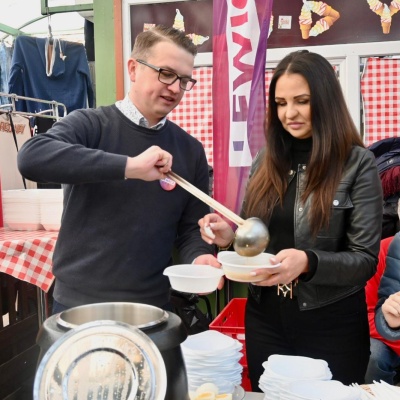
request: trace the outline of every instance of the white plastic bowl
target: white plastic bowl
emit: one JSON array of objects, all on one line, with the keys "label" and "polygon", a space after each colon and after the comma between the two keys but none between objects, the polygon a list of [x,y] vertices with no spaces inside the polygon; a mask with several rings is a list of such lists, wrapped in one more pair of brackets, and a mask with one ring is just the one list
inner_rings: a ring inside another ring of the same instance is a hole
[{"label": "white plastic bowl", "polygon": [[262,253],[253,257],[244,257],[232,251],[223,251],[218,253],[217,257],[219,262],[222,264],[222,268],[226,277],[231,280],[239,282],[256,282],[261,280],[264,278],[250,275],[250,272],[256,269],[267,268],[274,268],[279,266],[280,264],[271,265],[270,259],[275,255],[267,253]]},{"label": "white plastic bowl", "polygon": [[164,271],[164,275],[168,276],[172,288],[178,291],[190,293],[208,293],[216,290],[221,277],[224,274],[222,270],[208,265],[181,264],[168,267]]}]

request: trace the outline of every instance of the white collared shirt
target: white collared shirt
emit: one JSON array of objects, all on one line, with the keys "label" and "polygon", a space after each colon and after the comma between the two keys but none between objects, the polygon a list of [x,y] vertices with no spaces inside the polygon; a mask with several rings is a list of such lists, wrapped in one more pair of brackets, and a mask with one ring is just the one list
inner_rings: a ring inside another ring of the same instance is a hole
[{"label": "white collared shirt", "polygon": [[167,119],[166,117],[165,117],[155,125],[150,127],[148,122],[146,118],[142,115],[130,99],[127,94],[126,97],[122,100],[117,101],[115,104],[118,109],[129,119],[134,123],[140,126],[156,130],[161,129],[164,125]]}]

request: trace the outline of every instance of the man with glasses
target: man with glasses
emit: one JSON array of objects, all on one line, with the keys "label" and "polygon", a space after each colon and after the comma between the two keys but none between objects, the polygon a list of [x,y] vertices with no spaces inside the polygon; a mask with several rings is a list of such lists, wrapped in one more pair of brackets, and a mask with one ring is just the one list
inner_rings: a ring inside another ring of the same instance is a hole
[{"label": "man with glasses", "polygon": [[178,105],[185,92],[192,89],[196,82],[192,77],[196,47],[184,33],[175,29],[158,26],[137,36],[128,65],[130,89],[126,97],[112,105],[95,109],[76,110],[62,119],[44,134],[34,136],[20,151],[18,160],[21,173],[29,179],[40,182],[60,183],[64,185],[64,208],[61,227],[53,259],[53,271],[56,278],[53,296],[53,313],[84,304],[121,301],[144,303],[169,309],[169,281],[162,273],[172,262],[173,248],[179,250],[179,262],[218,265],[212,254],[214,249],[201,239],[197,223],[200,218],[209,212],[208,206],[175,184],[166,175],[170,168],[206,193],[209,188],[208,164],[202,144],[167,118],[168,113]]}]

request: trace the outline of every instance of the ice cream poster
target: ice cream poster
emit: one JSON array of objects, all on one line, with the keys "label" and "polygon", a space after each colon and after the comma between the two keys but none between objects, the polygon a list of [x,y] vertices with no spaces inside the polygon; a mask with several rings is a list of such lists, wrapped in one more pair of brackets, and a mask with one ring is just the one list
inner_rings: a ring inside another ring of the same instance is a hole
[{"label": "ice cream poster", "polygon": [[167,26],[172,26],[186,33],[186,34],[198,48],[198,52],[212,52],[212,0],[198,0],[194,2],[181,1],[162,3],[138,4],[130,6],[131,22],[131,44],[136,36],[139,32],[149,29],[155,25],[161,24]]},{"label": "ice cream poster", "polygon": [[[275,23],[272,27],[272,33],[269,38],[268,44],[269,48],[322,45],[391,41],[400,40],[400,0],[327,0],[326,2],[305,0],[289,0],[285,1],[273,1],[273,12]],[[283,16],[286,20],[291,15],[291,29],[278,23]]]}]

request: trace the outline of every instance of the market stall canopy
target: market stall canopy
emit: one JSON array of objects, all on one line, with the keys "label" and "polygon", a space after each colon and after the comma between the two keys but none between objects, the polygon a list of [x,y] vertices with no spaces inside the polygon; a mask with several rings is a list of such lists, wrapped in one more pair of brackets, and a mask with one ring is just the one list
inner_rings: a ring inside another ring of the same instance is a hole
[{"label": "market stall canopy", "polygon": [[29,35],[43,37],[50,33],[56,36],[70,37],[70,36],[82,34],[84,23],[84,17],[90,18],[93,0],[1,0],[0,7],[0,40],[11,43],[16,36],[21,35]]}]

